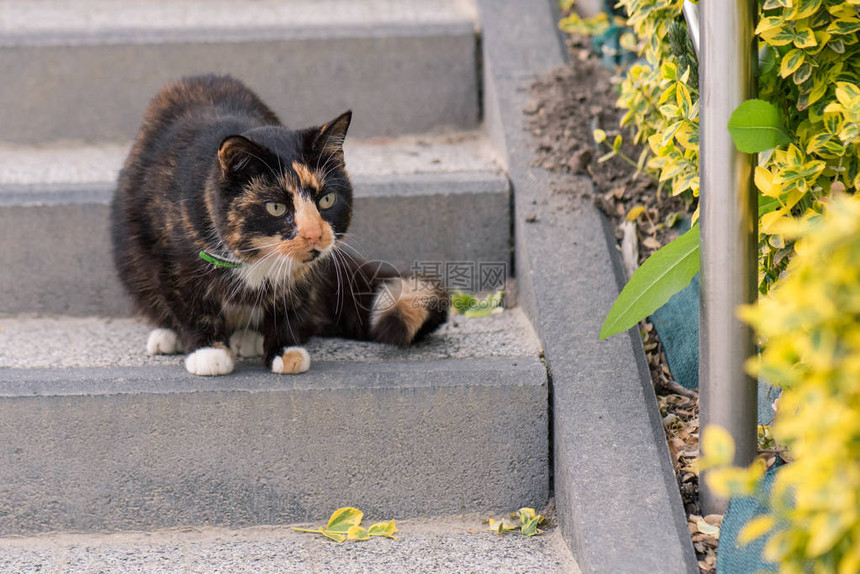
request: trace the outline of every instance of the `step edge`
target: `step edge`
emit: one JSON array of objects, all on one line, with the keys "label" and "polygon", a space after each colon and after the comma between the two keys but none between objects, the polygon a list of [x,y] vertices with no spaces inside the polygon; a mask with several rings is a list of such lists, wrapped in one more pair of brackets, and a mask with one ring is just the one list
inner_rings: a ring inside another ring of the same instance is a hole
[{"label": "step edge", "polygon": [[374,23],[361,23],[350,26],[339,24],[311,24],[244,26],[208,26],[162,29],[135,27],[111,29],[71,31],[50,29],[15,32],[6,31],[0,34],[0,49],[35,48],[60,48],[167,45],[222,43],[263,43],[289,41],[322,40],[357,40],[379,38],[424,38],[474,35],[476,31],[474,22],[464,18],[424,23],[413,21]]},{"label": "step edge", "polygon": [[[0,400],[60,397],[87,397],[129,395],[164,395],[198,393],[235,394],[260,393],[392,390],[402,391],[435,388],[514,386],[541,386],[546,384],[546,370],[536,351],[534,356],[464,358],[409,361],[322,361],[314,363],[307,374],[292,376],[280,376],[269,373],[260,365],[243,365],[234,373],[221,377],[201,377],[189,374],[180,366],[45,368],[28,369],[0,368]],[[444,372],[463,374],[462,380],[452,381],[433,378]],[[499,375],[493,378],[477,377],[478,373]]]},{"label": "step edge", "polygon": [[[401,174],[359,175],[351,177],[356,199],[394,197],[413,197],[483,193],[504,194],[508,192],[508,178],[502,171],[481,170],[477,171],[429,172]],[[116,184],[113,180],[91,182],[0,184],[0,207],[46,207],[76,205],[110,205]],[[433,186],[442,186],[443,190],[426,190]]]}]

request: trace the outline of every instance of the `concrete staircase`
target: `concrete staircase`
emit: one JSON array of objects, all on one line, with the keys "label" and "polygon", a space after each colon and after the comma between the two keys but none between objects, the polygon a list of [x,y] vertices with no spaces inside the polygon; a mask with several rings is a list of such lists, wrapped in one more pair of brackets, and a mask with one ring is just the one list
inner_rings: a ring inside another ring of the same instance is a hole
[{"label": "concrete staircase", "polygon": [[147,328],[131,319],[110,260],[107,213],[114,180],[148,100],[166,81],[188,73],[227,72],[244,80],[291,126],[321,123],[350,107],[355,114],[345,154],[356,192],[352,245],[370,259],[383,259],[407,270],[414,261],[511,263],[511,205],[508,179],[482,127],[480,32],[473,0],[259,0],[244,2],[173,0],[0,0],[0,79],[0,114],[0,461],[0,535],[67,530],[90,531],[212,525],[230,527],[322,520],[337,506],[355,505],[376,516],[421,516],[542,506],[549,498],[548,375],[531,324],[516,307],[486,318],[457,318],[427,342],[409,351],[336,340],[311,342],[312,371],[296,377],[273,377],[254,362],[241,363],[233,375],[215,379],[190,377],[177,357],[144,357]]}]

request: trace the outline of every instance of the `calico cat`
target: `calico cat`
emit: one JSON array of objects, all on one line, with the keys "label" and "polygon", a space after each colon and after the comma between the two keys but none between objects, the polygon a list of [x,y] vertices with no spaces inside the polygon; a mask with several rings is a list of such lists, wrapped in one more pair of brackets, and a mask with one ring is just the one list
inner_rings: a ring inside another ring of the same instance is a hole
[{"label": "calico cat", "polygon": [[233,371],[235,356],[262,356],[266,367],[274,373],[307,372],[311,360],[302,345],[310,336],[336,336],[406,346],[437,328],[446,319],[447,297],[440,285],[417,277],[400,277],[392,268],[363,261],[342,242],[351,220],[353,193],[345,167],[342,145],[352,118],[349,110],[321,127],[288,130],[254,93],[233,77],[213,76],[187,77],[166,87],[149,104],[142,126],[120,174],[111,214],[114,259],[121,280],[139,313],[158,327],[149,334],[147,354],[169,354],[186,351],[185,367],[196,375],[223,375]]}]

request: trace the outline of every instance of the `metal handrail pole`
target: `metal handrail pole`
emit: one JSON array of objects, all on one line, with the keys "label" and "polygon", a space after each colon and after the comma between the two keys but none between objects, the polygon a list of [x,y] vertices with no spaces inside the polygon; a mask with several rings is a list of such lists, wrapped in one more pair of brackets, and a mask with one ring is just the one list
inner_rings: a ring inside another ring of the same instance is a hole
[{"label": "metal handrail pole", "polygon": [[700,35],[699,12],[699,6],[690,0],[684,0],[682,8],[682,12],[685,18],[689,35],[690,35],[697,57],[700,55]]},{"label": "metal handrail pole", "polygon": [[[754,353],[752,330],[737,318],[737,306],[753,302],[757,293],[757,196],[752,182],[753,156],[736,150],[727,128],[731,113],[744,101],[754,96],[756,56],[754,29],[756,0],[700,0],[700,136],[701,216],[700,430],[711,424],[725,428],[735,440],[735,464],[745,466],[751,463],[756,452],[757,398],[756,381],[745,373],[743,362]],[[724,513],[727,502],[714,496],[700,476],[700,501],[704,514]]]}]

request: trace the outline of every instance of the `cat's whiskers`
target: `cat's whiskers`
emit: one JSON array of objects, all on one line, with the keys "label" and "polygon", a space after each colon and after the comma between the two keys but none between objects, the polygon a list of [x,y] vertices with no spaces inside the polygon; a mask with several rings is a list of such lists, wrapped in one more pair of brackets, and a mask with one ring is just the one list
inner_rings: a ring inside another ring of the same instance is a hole
[{"label": "cat's whiskers", "polygon": [[[347,256],[353,261],[355,273],[361,276],[363,282],[369,284],[369,280],[362,269],[360,265],[351,254],[346,251],[339,245],[333,251],[331,255],[340,257],[343,263],[344,273],[346,277],[349,266],[346,261]],[[344,290],[349,292],[354,306],[358,308],[360,304],[356,297],[355,290],[352,283],[351,278],[347,276],[346,279],[350,282],[348,283],[344,282],[345,289]],[[341,302],[345,302],[345,295],[341,294]],[[359,316],[359,323],[361,323],[361,317]]]},{"label": "cat's whiskers", "polygon": [[[282,297],[282,302],[285,309],[294,308],[293,294],[293,290],[284,286]],[[285,312],[284,320],[290,333],[290,336],[293,341],[297,341],[291,325],[289,313]],[[286,272],[290,277],[292,274],[292,266],[295,261],[291,258],[286,258],[282,260],[282,265],[286,262]],[[286,297],[289,296],[290,302],[290,307],[286,307]]]},{"label": "cat's whiskers", "polygon": [[341,264],[338,258],[338,252],[337,247],[331,250],[332,261],[335,270],[336,286],[336,292],[338,296],[336,300],[335,311],[339,322],[342,313],[344,300],[342,292],[343,290],[343,284],[340,267]]}]

